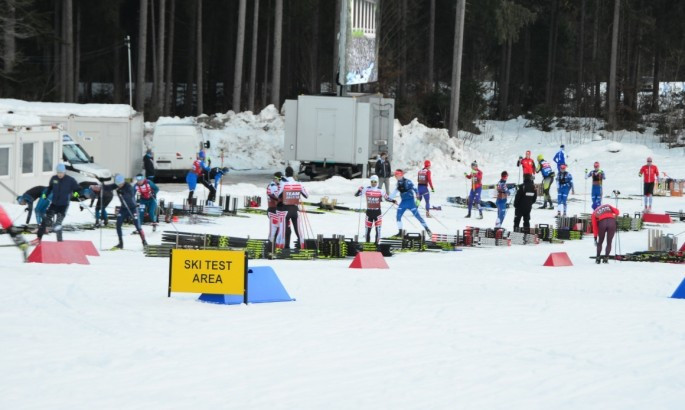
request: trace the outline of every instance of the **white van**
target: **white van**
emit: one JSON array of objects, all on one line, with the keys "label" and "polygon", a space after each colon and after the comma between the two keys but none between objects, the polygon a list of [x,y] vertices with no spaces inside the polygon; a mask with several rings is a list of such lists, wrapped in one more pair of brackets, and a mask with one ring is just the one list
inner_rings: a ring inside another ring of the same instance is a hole
[{"label": "white van", "polygon": [[62,158],[67,170],[67,174],[75,178],[78,183],[87,181],[96,183],[99,181],[104,182],[109,181],[112,177],[110,170],[99,165],[94,162],[94,158],[87,153],[82,146],[75,142],[67,133],[62,134]]},{"label": "white van", "polygon": [[159,124],[155,126],[152,143],[155,163],[155,173],[157,177],[163,177],[184,178],[188,171],[192,166],[197,154],[203,146],[203,140],[202,131],[199,126],[192,124],[170,123],[168,124]]}]

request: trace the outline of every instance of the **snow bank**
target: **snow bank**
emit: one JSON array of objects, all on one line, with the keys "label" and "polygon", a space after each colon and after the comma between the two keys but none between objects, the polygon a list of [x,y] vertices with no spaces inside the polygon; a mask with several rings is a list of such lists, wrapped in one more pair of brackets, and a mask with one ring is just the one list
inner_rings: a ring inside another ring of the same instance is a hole
[{"label": "snow bank", "polygon": [[71,115],[91,117],[128,117],[137,113],[129,105],[119,104],[87,104],[65,103],[30,102],[13,99],[0,99],[0,112],[11,112],[21,114],[30,114],[40,116],[67,116]]},{"label": "snow bank", "polygon": [[35,115],[8,114],[7,114],[0,114],[0,124],[4,126],[31,126],[40,125],[41,121],[39,117]]}]

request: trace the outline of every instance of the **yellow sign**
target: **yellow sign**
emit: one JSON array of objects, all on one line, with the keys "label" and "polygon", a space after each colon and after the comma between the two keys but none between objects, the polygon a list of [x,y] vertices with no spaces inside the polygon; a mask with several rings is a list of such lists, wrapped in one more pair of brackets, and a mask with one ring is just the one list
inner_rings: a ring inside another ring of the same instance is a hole
[{"label": "yellow sign", "polygon": [[211,250],[172,249],[170,261],[169,284],[169,293],[174,292],[220,294],[241,295],[245,294],[246,260],[245,251]]}]

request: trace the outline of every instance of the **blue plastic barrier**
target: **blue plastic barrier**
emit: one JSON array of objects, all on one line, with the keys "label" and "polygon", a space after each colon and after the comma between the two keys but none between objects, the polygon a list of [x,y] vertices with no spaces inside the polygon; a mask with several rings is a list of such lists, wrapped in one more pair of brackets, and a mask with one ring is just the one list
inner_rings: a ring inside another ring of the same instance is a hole
[{"label": "blue plastic barrier", "polygon": [[[260,303],[283,302],[295,301],[287,292],[273,269],[268,266],[257,266],[248,268],[248,303]],[[226,304],[230,305],[243,303],[243,295],[230,295],[202,294],[198,300],[209,303]]]}]

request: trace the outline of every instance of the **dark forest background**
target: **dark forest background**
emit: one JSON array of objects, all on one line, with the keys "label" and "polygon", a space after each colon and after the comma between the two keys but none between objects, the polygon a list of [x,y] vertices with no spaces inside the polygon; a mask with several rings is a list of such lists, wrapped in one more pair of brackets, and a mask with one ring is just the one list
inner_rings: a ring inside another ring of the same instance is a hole
[{"label": "dark forest background", "polygon": [[[133,106],[152,121],[161,116],[250,110],[257,111],[274,102],[279,108],[284,99],[303,94],[335,93],[337,0],[2,0],[1,22],[1,97],[43,101],[128,103],[128,57],[125,36],[131,36],[131,71],[134,87]],[[459,126],[470,130],[476,120],[484,118],[506,119],[520,115],[542,119],[558,116],[607,118],[607,87],[609,79],[614,21],[618,21],[616,75],[616,124],[618,128],[638,127],[651,114],[682,108],[682,95],[666,104],[659,100],[658,81],[685,81],[685,0],[472,0],[466,2]],[[379,92],[397,99],[396,115],[403,123],[415,118],[431,126],[446,127],[449,121],[451,78],[453,64],[456,0],[382,0],[381,9],[379,82],[362,86],[358,91]]]}]

